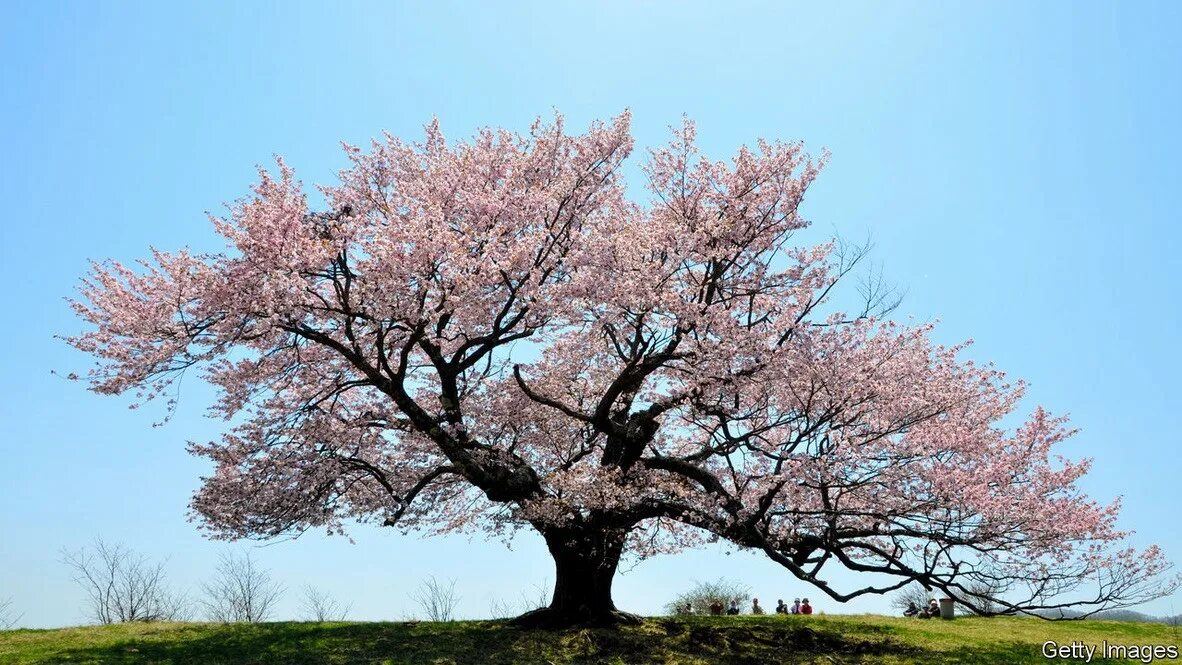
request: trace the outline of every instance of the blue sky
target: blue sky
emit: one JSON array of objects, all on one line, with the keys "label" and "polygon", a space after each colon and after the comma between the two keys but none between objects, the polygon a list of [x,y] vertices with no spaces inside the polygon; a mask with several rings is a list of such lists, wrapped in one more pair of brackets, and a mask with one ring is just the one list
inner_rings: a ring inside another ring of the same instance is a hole
[{"label": "blue sky", "polygon": [[[971,353],[1030,381],[1030,401],[1071,416],[1082,431],[1065,450],[1097,461],[1084,487],[1097,498],[1126,497],[1123,523],[1182,562],[1182,534],[1177,527],[1182,413],[1177,407],[1181,187],[1180,4],[1063,2],[1028,3],[469,3],[3,3],[0,12],[0,196],[6,208],[0,227],[0,261],[10,281],[0,316],[0,598],[11,596],[30,627],[82,623],[81,599],[57,553],[99,535],[168,561],[175,586],[194,590],[228,544],[205,541],[185,518],[187,499],[207,467],[184,453],[184,441],[215,438],[218,424],[201,418],[211,391],[186,384],[178,416],[164,428],[150,427],[158,414],[128,410],[123,400],[94,396],[49,372],[77,370],[89,362],[52,337],[80,329],[64,302],[91,258],[135,259],[150,246],[216,248],[204,214],[247,192],[257,165],[281,152],[306,183],[327,182],[345,162],[338,141],[360,143],[384,130],[413,137],[433,115],[457,139],[486,124],[525,130],[534,116],[561,109],[574,128],[631,107],[639,146],[656,145],[684,112],[698,121],[702,147],[717,158],[760,136],[804,140],[813,151],[832,150],[832,162],[811,191],[804,208],[822,233],[875,238],[875,261],[908,293],[899,315],[940,321],[940,341],[978,340]],[[300,585],[317,583],[353,605],[355,619],[399,618],[414,611],[406,593],[426,574],[457,579],[464,615],[486,615],[489,605],[553,576],[543,545],[530,536],[506,546],[462,537],[423,540],[377,529],[357,529],[352,543],[315,534],[254,551],[290,588],[279,614],[295,616]],[[651,613],[691,580],[726,576],[747,583],[766,602],[812,593],[776,566],[754,556],[711,548],[639,563],[616,581],[618,605]],[[886,599],[870,599],[822,611],[887,611]],[[1156,613],[1182,612],[1178,596],[1145,607]]]}]

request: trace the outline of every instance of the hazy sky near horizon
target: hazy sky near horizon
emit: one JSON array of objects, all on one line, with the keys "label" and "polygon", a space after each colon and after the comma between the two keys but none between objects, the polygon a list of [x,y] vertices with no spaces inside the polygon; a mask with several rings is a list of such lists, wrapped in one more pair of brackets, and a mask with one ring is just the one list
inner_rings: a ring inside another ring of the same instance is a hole
[{"label": "hazy sky near horizon", "polygon": [[[50,373],[83,369],[89,361],[53,337],[81,329],[65,302],[91,259],[144,257],[149,246],[217,248],[205,214],[248,192],[258,165],[281,153],[307,184],[329,182],[346,162],[338,142],[362,143],[384,130],[413,139],[434,115],[450,138],[463,138],[485,124],[525,130],[534,117],[562,110],[573,129],[632,108],[638,160],[685,114],[697,121],[703,151],[720,159],[758,137],[798,139],[833,156],[803,205],[818,235],[873,236],[876,262],[907,294],[898,316],[939,321],[939,341],[977,340],[969,353],[1030,381],[1028,403],[1070,415],[1081,431],[1062,452],[1096,460],[1085,490],[1103,501],[1124,495],[1123,524],[1182,563],[1179,378],[1182,104],[1179,78],[1182,4],[1063,2],[725,3],[76,3],[0,3],[0,194],[6,209],[0,228],[0,260],[10,282],[0,315],[0,597],[12,597],[26,627],[83,623],[82,600],[58,554],[101,536],[168,561],[174,586],[194,592],[229,544],[205,540],[186,518],[186,503],[208,466],[184,453],[184,441],[216,438],[220,424],[202,417],[212,391],[186,383],[177,416],[157,429],[158,410],[129,411],[123,399],[98,397]],[[253,551],[289,588],[278,615],[296,617],[301,585],[315,583],[353,605],[353,619],[401,618],[416,611],[406,594],[426,575],[456,579],[465,616],[487,616],[489,605],[553,578],[541,540],[525,534],[512,544],[457,537],[424,540],[376,528],[357,528],[351,542],[314,533]],[[632,565],[615,583],[618,606],[653,613],[692,580],[725,576],[748,584],[768,607],[778,598],[820,595],[761,557],[712,547]],[[871,598],[840,607],[822,598],[821,611],[888,611],[887,599]],[[1182,612],[1178,596],[1141,608],[1158,614]]]}]

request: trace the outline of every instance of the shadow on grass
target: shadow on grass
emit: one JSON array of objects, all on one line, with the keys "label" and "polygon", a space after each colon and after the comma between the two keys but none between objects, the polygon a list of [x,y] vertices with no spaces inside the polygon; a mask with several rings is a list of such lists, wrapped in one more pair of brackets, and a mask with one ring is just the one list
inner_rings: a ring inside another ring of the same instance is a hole
[{"label": "shadow on grass", "polygon": [[991,643],[986,650],[931,651],[900,642],[880,627],[856,623],[833,625],[761,620],[743,621],[702,617],[683,619],[649,619],[642,625],[613,629],[575,629],[553,632],[516,629],[503,622],[411,623],[284,623],[253,625],[189,625],[154,634],[111,639],[102,644],[61,645],[48,660],[16,661],[121,664],[285,664],[296,665],[369,663],[386,665],[425,664],[441,665],[709,663],[741,665],[772,663],[861,663],[888,662],[939,663],[954,662],[971,664],[1041,662],[1041,657],[1029,643]]}]

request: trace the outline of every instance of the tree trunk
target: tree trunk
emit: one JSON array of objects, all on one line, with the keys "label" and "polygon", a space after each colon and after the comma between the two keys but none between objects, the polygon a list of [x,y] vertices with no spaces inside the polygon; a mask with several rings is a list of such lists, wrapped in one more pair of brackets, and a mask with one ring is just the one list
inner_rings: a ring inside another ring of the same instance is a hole
[{"label": "tree trunk", "polygon": [[527,613],[515,619],[516,624],[528,627],[557,628],[579,625],[606,625],[622,623],[639,623],[638,617],[617,610],[612,599],[612,585],[622,552],[627,531],[582,526],[557,529],[550,528],[541,531],[555,563],[555,581],[554,592],[550,606]]}]

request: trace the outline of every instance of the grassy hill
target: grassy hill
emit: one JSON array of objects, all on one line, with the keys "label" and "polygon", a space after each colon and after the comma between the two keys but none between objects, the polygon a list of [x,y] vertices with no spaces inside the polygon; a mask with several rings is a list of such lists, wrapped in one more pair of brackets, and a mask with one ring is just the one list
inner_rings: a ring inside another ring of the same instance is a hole
[{"label": "grassy hill", "polygon": [[555,632],[520,630],[496,621],[436,623],[277,623],[249,625],[179,624],[140,624],[0,632],[0,663],[151,664],[199,663],[208,665],[248,663],[319,664],[508,664],[675,663],[700,664],[823,663],[1047,663],[1040,652],[1044,641],[1150,645],[1179,645],[1179,628],[1165,625],[1096,621],[1051,622],[1025,618],[960,618],[953,621],[830,615],[807,617],[705,617],[649,619],[644,625],[617,629],[586,629]]}]

